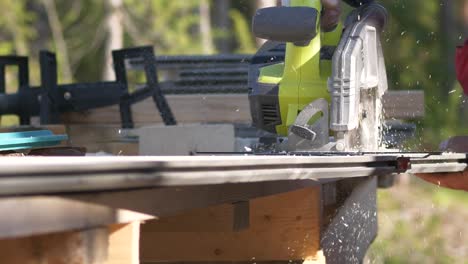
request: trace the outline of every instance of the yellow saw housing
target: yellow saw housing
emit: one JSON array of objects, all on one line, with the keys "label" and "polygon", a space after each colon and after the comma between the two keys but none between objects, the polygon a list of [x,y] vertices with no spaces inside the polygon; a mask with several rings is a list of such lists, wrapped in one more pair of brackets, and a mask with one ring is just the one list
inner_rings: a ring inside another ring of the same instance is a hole
[{"label": "yellow saw housing", "polygon": [[[333,31],[324,33],[320,29],[320,16],[322,8],[321,0],[291,0],[289,7],[278,7],[268,8],[266,14],[262,14],[262,10],[258,11],[256,16],[264,16],[264,18],[254,19],[254,32],[257,36],[262,37],[275,41],[286,42],[285,57],[284,62],[270,63],[259,67],[258,76],[249,86],[251,92],[249,96],[254,124],[261,129],[281,135],[287,135],[289,127],[293,124],[301,110],[316,99],[323,98],[330,102],[330,96],[327,85],[327,81],[331,74],[332,64],[332,55],[341,37],[342,25],[338,25]],[[304,34],[309,30],[313,38],[300,40],[300,36],[284,36],[274,31],[292,31],[305,25],[310,28],[301,28],[297,34]],[[309,21],[313,20],[312,12],[316,12],[313,28],[311,23],[304,25],[301,20],[307,21],[307,19],[301,19],[301,15],[307,16]],[[265,31],[269,30],[265,22],[272,22],[272,32],[268,32],[272,37],[266,36]],[[289,20],[297,14],[298,18]]]}]

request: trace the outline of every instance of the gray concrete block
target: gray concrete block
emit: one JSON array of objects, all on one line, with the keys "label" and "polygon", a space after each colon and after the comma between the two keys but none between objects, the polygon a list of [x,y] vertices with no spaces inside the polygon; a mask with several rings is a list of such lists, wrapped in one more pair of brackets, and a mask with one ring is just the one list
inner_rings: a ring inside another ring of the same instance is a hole
[{"label": "gray concrete block", "polygon": [[138,132],[139,138],[139,149],[140,155],[167,155],[188,155],[193,152],[233,152],[235,149],[235,131],[234,126],[230,124],[214,125],[195,125],[162,126],[141,127]]}]

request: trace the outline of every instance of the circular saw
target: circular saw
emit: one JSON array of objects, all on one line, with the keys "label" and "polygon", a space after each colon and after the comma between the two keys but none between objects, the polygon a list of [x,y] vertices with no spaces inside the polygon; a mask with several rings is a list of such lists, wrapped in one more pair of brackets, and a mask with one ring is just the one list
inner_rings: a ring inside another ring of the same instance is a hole
[{"label": "circular saw", "polygon": [[252,59],[249,81],[249,98],[253,122],[256,127],[286,139],[277,145],[277,150],[296,151],[378,151],[382,144],[382,98],[387,89],[387,76],[380,38],[387,21],[388,14],[383,6],[373,2],[362,5],[349,14],[343,25],[339,23],[333,31],[321,32],[320,25],[322,6],[320,0],[291,0],[284,6],[259,9],[253,19],[253,31],[256,36],[268,40],[256,55],[265,59],[264,52],[284,50],[284,60],[273,57],[269,61]]}]

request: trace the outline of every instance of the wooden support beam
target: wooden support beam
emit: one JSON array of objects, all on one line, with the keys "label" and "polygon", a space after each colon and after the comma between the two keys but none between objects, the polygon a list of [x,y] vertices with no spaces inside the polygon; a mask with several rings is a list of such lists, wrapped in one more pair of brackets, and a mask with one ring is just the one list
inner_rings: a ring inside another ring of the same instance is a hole
[{"label": "wooden support beam", "polygon": [[140,222],[134,222],[127,224],[112,225],[108,227],[109,237],[109,244],[107,261],[103,264],[139,264],[139,250],[140,228]]},{"label": "wooden support beam", "polygon": [[[251,123],[250,107],[247,94],[233,94],[229,95],[217,94],[210,94],[208,95],[168,95],[167,99],[176,118],[179,123]],[[424,92],[420,91],[391,91],[384,96],[384,107],[387,118],[405,119],[412,118],[419,118],[424,116]],[[72,113],[64,114],[62,118],[66,124],[120,124],[120,114],[117,106],[103,108],[83,113]],[[134,121],[137,126],[141,126],[161,123],[162,121],[151,98],[137,104],[132,107]]]},{"label": "wooden support beam", "polygon": [[0,211],[4,217],[0,217],[0,239],[5,239],[52,233],[94,228],[111,224],[126,223],[137,221],[142,221],[153,217],[143,214],[125,210],[111,208],[104,206],[77,201],[59,197],[46,196],[37,196],[33,197],[24,197],[0,198]]},{"label": "wooden support beam", "polygon": [[33,264],[41,264],[45,263],[56,264],[139,264],[139,222],[134,222],[129,224],[119,224],[80,231],[71,231],[30,236],[26,237],[0,240],[0,263],[5,264],[20,264],[24,263]]},{"label": "wooden support beam", "polygon": [[313,260],[321,259],[321,255],[319,249],[321,208],[320,203],[320,187],[311,187],[298,191],[256,199],[250,201],[249,228],[238,232],[233,231],[234,211],[234,206],[230,204],[206,209],[197,210],[184,214],[145,223],[141,229],[141,259],[142,263],[163,262],[197,262],[208,261],[213,262],[232,261],[259,262],[264,261]]},{"label": "wooden support beam", "polygon": [[4,240],[0,240],[0,263],[5,264],[17,264],[21,263],[36,264],[50,263],[51,264],[98,264],[105,263],[107,258],[108,242],[108,232],[106,228],[99,228],[82,231],[74,231],[59,233]]}]

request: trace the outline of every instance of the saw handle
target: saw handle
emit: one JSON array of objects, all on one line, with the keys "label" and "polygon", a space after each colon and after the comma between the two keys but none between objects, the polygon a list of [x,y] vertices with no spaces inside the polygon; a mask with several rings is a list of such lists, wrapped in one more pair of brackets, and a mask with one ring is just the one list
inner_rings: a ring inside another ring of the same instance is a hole
[{"label": "saw handle", "polygon": [[253,19],[252,29],[255,36],[259,38],[281,42],[292,42],[299,46],[306,46],[311,40],[315,38],[318,32],[317,27],[319,16],[317,9],[310,7],[270,7],[257,10],[257,11]]},{"label": "saw handle", "polygon": [[372,4],[367,4],[360,7],[356,9],[347,16],[345,23],[345,28],[352,26],[357,23],[364,23],[368,25],[374,26],[378,31],[382,31],[386,26],[388,22],[388,18],[389,16],[387,10],[381,5],[377,3],[370,3]]}]

